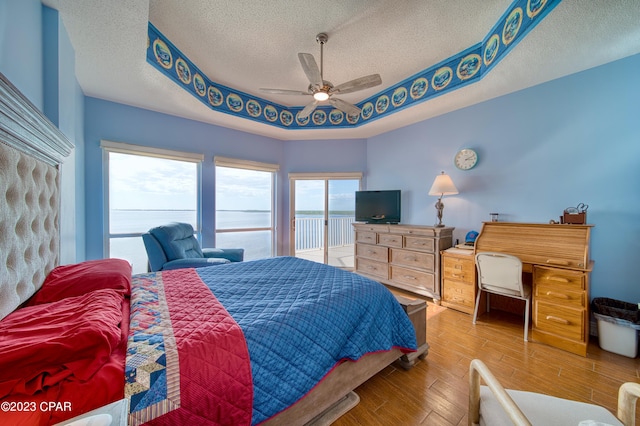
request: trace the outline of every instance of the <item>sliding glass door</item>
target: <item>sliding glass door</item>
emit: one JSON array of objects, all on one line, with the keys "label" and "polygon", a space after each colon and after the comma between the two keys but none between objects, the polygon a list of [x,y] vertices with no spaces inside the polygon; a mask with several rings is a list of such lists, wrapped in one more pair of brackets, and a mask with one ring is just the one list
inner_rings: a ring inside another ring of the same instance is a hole
[{"label": "sliding glass door", "polygon": [[348,174],[290,174],[291,206],[290,212],[291,222],[290,236],[291,240],[290,246],[292,255],[314,261],[352,270],[354,265],[353,230],[352,225],[355,215],[355,193],[360,187],[361,174],[356,173]]},{"label": "sliding glass door", "polygon": [[354,265],[354,231],[352,225],[355,219],[355,192],[360,188],[360,180],[327,180],[327,211],[328,215],[327,230],[327,263],[333,266],[335,266],[353,269]]}]

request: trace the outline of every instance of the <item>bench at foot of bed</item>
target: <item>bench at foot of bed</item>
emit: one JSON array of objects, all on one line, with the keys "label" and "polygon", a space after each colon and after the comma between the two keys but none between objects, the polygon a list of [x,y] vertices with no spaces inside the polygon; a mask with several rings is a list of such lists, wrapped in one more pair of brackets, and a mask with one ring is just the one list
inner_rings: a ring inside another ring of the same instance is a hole
[{"label": "bench at foot of bed", "polygon": [[429,346],[426,340],[426,303],[424,300],[416,299],[411,299],[398,295],[394,295],[407,314],[415,329],[418,348],[416,352],[406,354],[399,358],[398,362],[401,367],[406,370],[411,369],[415,363],[415,359],[424,359],[428,353]]}]

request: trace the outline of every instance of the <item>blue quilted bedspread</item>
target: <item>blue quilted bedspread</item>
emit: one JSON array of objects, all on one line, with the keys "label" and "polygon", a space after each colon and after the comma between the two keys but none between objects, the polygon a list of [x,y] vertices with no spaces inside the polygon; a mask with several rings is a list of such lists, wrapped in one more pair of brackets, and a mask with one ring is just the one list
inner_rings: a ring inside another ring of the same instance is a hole
[{"label": "blue quilted bedspread", "polygon": [[294,403],[309,392],[338,362],[345,359],[356,360],[368,353],[389,350],[395,347],[416,350],[416,342],[414,330],[407,316],[388,289],[376,282],[358,275],[332,267],[292,257],[280,257],[197,269],[198,274],[240,326],[245,334],[250,357],[254,386],[253,425],[268,419]]}]

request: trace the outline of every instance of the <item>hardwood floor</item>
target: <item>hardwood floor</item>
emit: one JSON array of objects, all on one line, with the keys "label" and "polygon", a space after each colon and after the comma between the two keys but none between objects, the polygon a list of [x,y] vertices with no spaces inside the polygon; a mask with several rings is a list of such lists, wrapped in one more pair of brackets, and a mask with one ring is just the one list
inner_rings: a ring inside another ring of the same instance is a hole
[{"label": "hardwood floor", "polygon": [[[519,316],[494,310],[481,316],[474,327],[470,315],[434,305],[427,299],[427,338],[430,348],[428,356],[408,371],[391,365],[355,390],[362,400],[356,407],[335,422],[333,426],[374,425],[467,425],[468,383],[468,369],[470,361],[475,358],[483,360],[505,388],[525,390],[601,405],[616,413],[618,388],[625,381],[640,382],[640,358],[633,359],[599,349],[597,338],[590,341],[587,358],[541,344],[523,341],[523,320]],[[640,414],[636,421],[640,426]]]}]

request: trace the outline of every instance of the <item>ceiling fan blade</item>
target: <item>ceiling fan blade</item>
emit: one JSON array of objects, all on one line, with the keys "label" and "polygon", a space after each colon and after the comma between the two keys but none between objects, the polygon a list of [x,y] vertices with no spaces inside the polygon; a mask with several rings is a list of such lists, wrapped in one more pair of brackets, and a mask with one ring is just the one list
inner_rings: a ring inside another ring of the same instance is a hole
[{"label": "ceiling fan blade", "polygon": [[322,76],[314,57],[310,54],[306,53],[298,53],[299,60],[306,75],[312,85],[319,87],[323,87],[323,81]]},{"label": "ceiling fan blade", "polygon": [[353,116],[360,114],[361,110],[356,106],[352,104],[338,98],[330,98],[329,101],[333,106],[347,114]]},{"label": "ceiling fan blade", "polygon": [[298,118],[303,119],[309,116],[315,109],[319,101],[318,101],[314,99],[314,101],[307,105],[302,111],[298,113]]},{"label": "ceiling fan blade", "polygon": [[341,94],[354,92],[360,90],[376,86],[382,84],[381,78],[379,74],[374,74],[362,77],[361,77],[342,84],[336,86],[330,90],[330,93],[341,93]]},{"label": "ceiling fan blade", "polygon": [[291,95],[312,95],[310,94],[312,93],[295,90],[281,89],[262,88],[258,89],[266,93],[276,94]]}]

